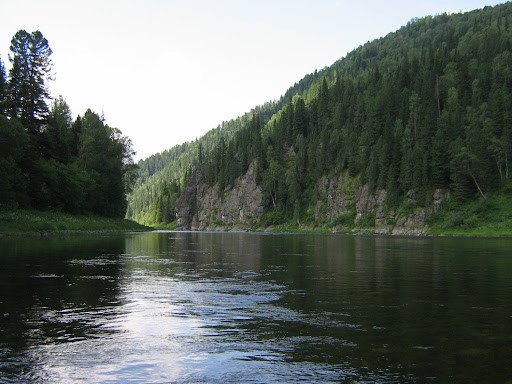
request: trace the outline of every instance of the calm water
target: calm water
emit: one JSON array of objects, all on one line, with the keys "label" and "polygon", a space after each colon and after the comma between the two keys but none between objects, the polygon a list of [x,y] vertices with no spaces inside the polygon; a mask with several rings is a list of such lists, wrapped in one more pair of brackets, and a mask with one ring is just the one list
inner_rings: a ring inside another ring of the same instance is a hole
[{"label": "calm water", "polygon": [[166,232],[94,237],[0,239],[0,382],[104,382],[180,382],[262,383],[271,382],[510,382],[512,378],[512,240],[434,239],[308,235],[276,235]]}]

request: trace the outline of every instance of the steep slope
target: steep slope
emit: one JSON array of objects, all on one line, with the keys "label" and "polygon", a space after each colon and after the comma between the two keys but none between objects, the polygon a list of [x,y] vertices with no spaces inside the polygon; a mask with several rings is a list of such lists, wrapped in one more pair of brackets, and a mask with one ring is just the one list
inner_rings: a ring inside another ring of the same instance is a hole
[{"label": "steep slope", "polygon": [[289,104],[295,94],[302,93],[310,88],[312,84],[320,77],[323,71],[316,71],[306,76],[287,90],[279,100],[266,103],[237,118],[222,123],[197,140],[178,145],[166,151],[153,155],[146,159],[139,161],[138,166],[138,173],[133,191],[128,195],[128,205],[126,217],[135,221],[149,225],[161,223],[167,223],[174,220],[174,204],[183,187],[189,172],[206,158],[208,158],[221,143],[230,143],[236,132],[247,126],[251,121],[252,117],[256,115],[265,123],[278,111],[285,105]]},{"label": "steep slope", "polygon": [[[512,28],[512,4],[507,4],[461,14],[445,15],[415,20],[397,31],[360,47],[312,78],[310,86],[292,95],[289,103],[282,103],[270,119],[253,114],[232,136],[229,141],[221,140],[194,166],[178,200],[166,208],[171,221],[176,211],[178,222],[187,228],[248,227],[287,224],[307,226],[330,226],[342,231],[351,228],[374,228],[383,233],[423,233],[432,215],[449,195],[456,202],[487,198],[506,189],[509,183],[508,165],[512,152]],[[254,214],[246,214],[241,198],[252,171],[260,197],[253,202]],[[239,221],[232,221],[238,211]],[[241,196],[238,201],[231,196]]]}]

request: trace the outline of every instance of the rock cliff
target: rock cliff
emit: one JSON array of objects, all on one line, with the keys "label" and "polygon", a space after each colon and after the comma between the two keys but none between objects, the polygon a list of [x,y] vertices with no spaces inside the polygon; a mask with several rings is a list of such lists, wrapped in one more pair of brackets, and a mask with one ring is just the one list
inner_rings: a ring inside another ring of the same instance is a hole
[{"label": "rock cliff", "polygon": [[178,228],[195,230],[216,229],[234,229],[242,230],[257,224],[263,212],[261,187],[256,184],[256,165],[253,161],[244,175],[236,179],[234,185],[227,188],[221,194],[217,185],[209,186],[205,181],[202,172],[197,170],[191,177],[184,191],[176,203],[176,214]]},{"label": "rock cliff", "polygon": [[386,206],[387,191],[383,189],[371,192],[368,184],[360,185],[358,179],[344,174],[330,179],[323,177],[317,183],[318,198],[315,209],[315,219],[317,223],[324,224],[335,223],[334,230],[353,227],[360,228],[367,227],[380,234],[413,235],[425,234],[427,227],[427,220],[428,214],[438,209],[450,194],[447,190],[437,189],[433,192],[431,205],[427,207],[417,207],[413,191],[407,193],[405,203],[401,210],[389,210]]},{"label": "rock cliff", "polygon": [[[358,178],[351,177],[345,173],[332,178],[322,177],[317,182],[317,200],[310,209],[315,219],[316,225],[332,227],[335,232],[353,228],[371,230],[379,234],[418,235],[426,233],[428,214],[437,210],[448,195],[448,190],[436,189],[431,197],[431,206],[418,208],[413,191],[408,192],[400,209],[394,210],[386,208],[387,191],[383,189],[372,192],[368,184],[361,185]],[[176,203],[177,228],[194,230],[221,229],[242,230],[261,225],[260,219],[264,212],[262,201],[262,190],[256,181],[256,164],[252,163],[245,174],[237,179],[234,184],[220,193],[218,185],[208,186],[201,171],[196,171],[191,177],[184,191]]]}]

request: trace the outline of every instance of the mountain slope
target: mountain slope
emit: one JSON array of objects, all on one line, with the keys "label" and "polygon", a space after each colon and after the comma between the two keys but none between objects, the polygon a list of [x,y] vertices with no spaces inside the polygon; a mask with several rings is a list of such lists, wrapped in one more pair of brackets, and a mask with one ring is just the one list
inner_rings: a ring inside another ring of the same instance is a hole
[{"label": "mountain slope", "polygon": [[[431,215],[450,194],[453,201],[462,202],[479,198],[484,200],[507,187],[509,180],[509,162],[512,152],[512,65],[512,4],[506,4],[461,14],[443,15],[415,20],[396,31],[356,49],[312,78],[308,86],[289,95],[289,102],[279,104],[271,118],[254,113],[232,133],[230,140],[220,140],[190,169],[188,180],[176,193],[173,202],[162,209],[172,221],[174,210],[178,213],[178,223],[185,227],[202,228],[233,226],[263,226],[287,223],[310,226],[329,225],[340,229],[356,227],[377,227],[382,232],[423,232]],[[233,196],[245,194],[247,183],[254,183],[261,193],[258,201],[254,201],[252,212]]]},{"label": "mountain slope", "polygon": [[189,173],[205,158],[211,155],[221,142],[229,143],[236,132],[248,125],[254,115],[258,115],[262,122],[266,122],[285,105],[289,104],[294,94],[301,93],[310,88],[311,84],[321,76],[322,71],[316,71],[306,76],[287,90],[278,101],[266,103],[237,118],[224,122],[195,141],[187,142],[160,153],[151,156],[138,162],[139,169],[134,189],[128,196],[127,218],[149,225],[170,222],[174,217],[173,207],[176,199],[179,195]]}]

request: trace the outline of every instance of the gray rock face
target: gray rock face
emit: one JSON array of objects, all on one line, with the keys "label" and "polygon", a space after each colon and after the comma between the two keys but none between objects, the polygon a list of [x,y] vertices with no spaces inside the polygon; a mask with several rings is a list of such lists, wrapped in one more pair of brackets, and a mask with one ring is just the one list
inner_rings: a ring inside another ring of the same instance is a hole
[{"label": "gray rock face", "polygon": [[[368,184],[360,185],[359,180],[344,173],[333,178],[321,177],[317,183],[317,199],[314,206],[310,208],[318,224],[330,224],[335,223],[334,230],[346,228],[371,226],[374,233],[401,235],[420,235],[426,233],[428,214],[438,209],[449,196],[448,190],[438,189],[433,191],[431,207],[419,207],[395,211],[386,207],[387,191],[383,189],[371,192]],[[244,175],[235,180],[234,185],[227,188],[221,194],[217,185],[210,186],[205,182],[203,173],[197,171],[192,175],[184,191],[176,203],[177,228],[194,230],[219,229],[244,230],[259,224],[264,211],[262,201],[262,188],[256,184],[256,163],[253,161]],[[416,205],[416,194],[410,190],[405,197],[405,202],[412,207]]]},{"label": "gray rock face", "polygon": [[[428,213],[437,210],[450,194],[447,190],[439,189],[433,191],[432,206],[424,208],[420,207],[415,208],[410,211],[401,212],[387,209],[386,205],[387,191],[383,189],[371,192],[368,184],[360,185],[350,192],[349,186],[358,185],[357,180],[346,175],[342,175],[331,179],[323,177],[318,181],[317,188],[319,199],[316,203],[315,212],[315,218],[317,222],[329,223],[351,210],[355,217],[353,223],[348,223],[348,228],[351,224],[356,227],[361,223],[363,218],[376,216],[373,229],[375,233],[382,234],[407,235],[422,235],[428,230],[427,221]],[[412,206],[417,205],[415,191],[409,191],[405,198],[406,203]]]},{"label": "gray rock face", "polygon": [[436,189],[433,194],[433,206],[434,210],[438,210],[443,203],[449,196],[450,195],[448,190],[444,189]]},{"label": "gray rock face", "polygon": [[218,185],[208,186],[204,181],[202,175],[193,174],[189,183],[176,203],[177,224],[179,228],[197,230],[233,228],[243,230],[257,222],[263,213],[262,196],[261,187],[256,184],[256,165],[253,161],[249,167],[246,174],[236,179],[234,185],[225,189],[222,195],[218,190]]},{"label": "gray rock face", "polygon": [[191,229],[195,209],[196,211],[197,201],[197,191],[199,187],[203,182],[203,175],[200,170],[196,170],[191,176],[189,181],[185,188],[185,189],[177,200],[175,206],[175,212],[177,220],[177,227],[181,229]]},{"label": "gray rock face", "polygon": [[374,195],[370,193],[368,184],[364,184],[358,188],[356,199],[356,223],[365,215],[372,211],[376,211],[376,218],[380,217],[383,218],[384,216],[384,205],[387,197],[387,193],[384,189],[376,191]]},{"label": "gray rock face", "polygon": [[326,198],[326,205],[322,204],[324,200],[320,199],[317,202],[315,209],[315,219],[318,221],[329,221],[334,220],[341,215],[349,211],[347,205],[349,199],[347,196],[346,186],[344,183],[344,176],[339,176],[330,180],[324,176],[317,183],[318,194]]},{"label": "gray rock face", "polygon": [[424,234],[427,228],[426,221],[426,213],[424,209],[421,209],[416,212],[406,215],[398,217],[396,224],[392,229],[390,233],[394,235],[419,235]]}]

